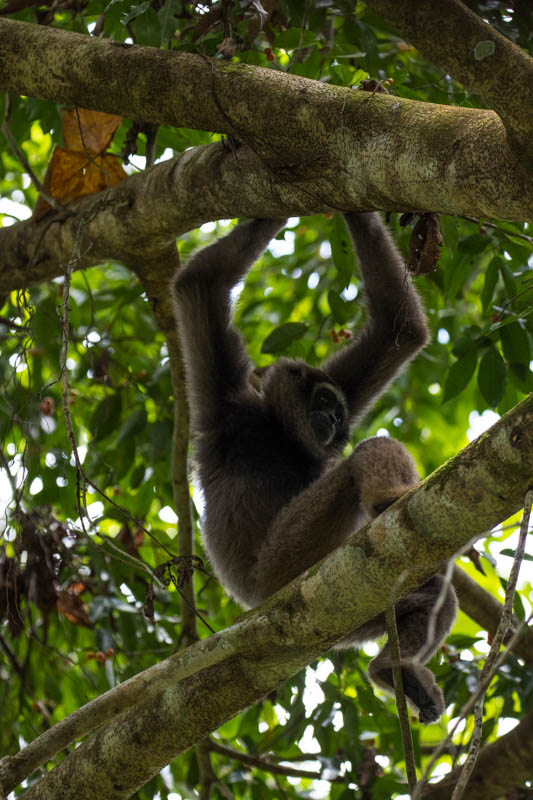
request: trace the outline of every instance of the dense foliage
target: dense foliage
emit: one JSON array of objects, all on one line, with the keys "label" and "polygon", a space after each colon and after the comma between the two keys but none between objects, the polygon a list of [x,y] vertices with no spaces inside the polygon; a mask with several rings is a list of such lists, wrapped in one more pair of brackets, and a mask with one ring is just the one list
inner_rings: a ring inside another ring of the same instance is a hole
[{"label": "dense foliage", "polygon": [[[64,279],[2,298],[0,312],[0,507],[7,507],[0,521],[0,752],[11,753],[94,696],[173,652],[180,645],[180,574],[156,586],[153,623],[142,614],[153,570],[177,552],[176,519],[172,510],[171,445],[174,412],[166,347],[138,280],[119,263],[73,274],[70,290],[68,343],[63,322]],[[532,231],[523,223],[440,218],[444,244],[437,270],[416,280],[426,305],[434,341],[370,413],[355,439],[382,432],[404,441],[426,475],[466,444],[469,426],[478,414],[491,421],[533,390]],[[305,4],[291,0],[266,3],[268,23],[261,4],[209,3],[198,5],[171,0],[37,4],[6,2],[0,12],[22,20],[153,46],[215,55],[222,53],[246,62],[344,86],[355,86],[368,77],[379,78],[396,95],[430,102],[479,106],[479,101],[408,46],[362,4],[336,0]],[[288,797],[388,798],[406,793],[401,742],[394,702],[371,689],[364,675],[373,648],[331,656],[219,730],[217,740],[249,753],[274,752],[285,761],[323,771],[321,782],[267,772],[214,753],[214,771],[236,798]],[[263,366],[282,352],[315,363],[356,333],[362,317],[357,269],[340,218],[294,218],[250,275],[240,296],[236,315],[254,361]],[[487,649],[485,631],[462,614],[447,645],[432,664],[445,691],[451,720],[471,692]],[[6,125],[38,178],[43,179],[54,145],[63,143],[59,106],[27,97],[12,97]],[[491,685],[485,706],[484,741],[497,736],[533,707],[533,671],[511,656]],[[30,215],[38,196],[23,163],[0,132],[0,211],[3,226]],[[501,597],[513,549],[514,524],[480,542],[485,578],[463,559],[463,564],[487,590]],[[198,760],[193,749],[138,792],[139,799],[196,797]],[[496,1],[469,4],[525,49],[532,47],[533,18],[527,2],[516,3],[514,12]],[[215,631],[228,626],[240,612],[213,578],[198,570],[194,577],[198,611]],[[142,167],[149,127],[132,128],[132,120],[123,121],[109,149],[130,159],[129,171]],[[156,135],[156,159],[216,138],[203,132],[161,128]],[[92,483],[85,497],[92,525],[79,518],[83,492],[68,436],[64,409],[65,369],[71,386],[67,403],[85,475]],[[189,233],[179,244],[181,258],[225,231],[230,222],[218,222]],[[413,725],[417,759],[422,760],[446,730],[446,721],[425,729]],[[457,754],[443,756],[441,772],[446,771],[469,739],[470,721],[456,738]],[[514,609],[522,619],[529,611],[530,582],[524,581]],[[409,233],[393,214],[391,226],[403,252],[407,252]],[[211,797],[227,796],[213,785]],[[210,633],[199,619],[200,636]],[[195,551],[203,557],[199,535]],[[192,495],[201,513],[201,497]]]}]

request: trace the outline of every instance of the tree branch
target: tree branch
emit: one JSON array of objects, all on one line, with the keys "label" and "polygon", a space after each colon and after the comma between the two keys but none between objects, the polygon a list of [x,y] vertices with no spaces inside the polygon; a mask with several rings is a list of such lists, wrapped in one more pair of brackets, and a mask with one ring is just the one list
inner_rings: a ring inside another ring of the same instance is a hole
[{"label": "tree branch", "polygon": [[[172,448],[172,483],[174,506],[179,519],[178,534],[178,549],[180,557],[189,558],[193,553],[193,529],[189,491],[189,481],[187,472],[189,437],[189,414],[185,391],[184,369],[181,355],[175,304],[169,288],[180,263],[176,246],[172,243],[162,258],[152,261],[139,264],[137,260],[129,265],[137,272],[150,302],[156,321],[164,334],[169,356],[170,371],[174,401],[174,418]],[[182,621],[181,644],[187,646],[198,640],[193,582],[192,578],[181,590],[181,611]]]},{"label": "tree branch", "polygon": [[479,94],[500,116],[519,154],[532,162],[531,143],[533,136],[533,59],[524,51],[484,21],[459,0],[439,0],[438,8],[421,0],[367,0],[367,4],[385,18],[390,24],[434,64],[439,66],[473,92]]},{"label": "tree branch", "polygon": [[[453,575],[453,583],[458,596],[461,609],[473,619],[493,637],[496,632],[504,607],[501,603],[472,579],[460,568],[455,565]],[[528,664],[533,664],[533,628],[523,627],[521,636],[517,644],[513,647],[513,651]],[[518,630],[520,626],[519,619],[512,617],[514,629]]]},{"label": "tree branch", "polygon": [[[267,755],[258,756],[239,751],[233,748],[227,747],[211,739],[208,746],[210,750],[231,759],[239,761],[248,766],[258,768],[266,772],[291,777],[299,777],[311,780],[326,780],[330,783],[349,783],[348,779],[339,776],[324,778],[320,772],[315,772],[284,765],[271,761]],[[312,759],[317,757],[309,756],[308,758]],[[293,759],[286,759],[289,761]]]},{"label": "tree branch", "polygon": [[[146,253],[156,260],[158,247],[166,247],[170,238],[209,219],[238,216],[273,216],[342,210],[384,209],[405,211],[426,208],[440,212],[533,221],[533,175],[527,173],[509,145],[506,129],[493,111],[436,105],[333,86],[277,71],[147,47],[127,46],[54,28],[0,19],[0,88],[162,123],[228,133],[249,147],[239,147],[235,154],[219,144],[187,152],[177,161],[130,178],[102,196],[102,210],[93,223],[85,267],[110,258],[119,259]],[[68,259],[76,222],[49,215],[39,223],[27,222],[0,231],[0,292],[54,277]],[[77,213],[86,206],[87,200],[68,206]]]}]

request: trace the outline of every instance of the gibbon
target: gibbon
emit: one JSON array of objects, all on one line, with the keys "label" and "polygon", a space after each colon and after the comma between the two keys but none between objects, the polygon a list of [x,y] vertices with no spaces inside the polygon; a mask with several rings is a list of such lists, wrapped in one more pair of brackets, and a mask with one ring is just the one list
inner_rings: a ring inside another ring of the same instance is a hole
[{"label": "gibbon", "polygon": [[[345,217],[363,278],[366,297],[366,323],[358,337],[325,361],[319,370],[299,360],[282,358],[266,369],[258,390],[250,379],[253,368],[240,335],[232,323],[231,292],[286,221],[258,219],[237,225],[228,235],[194,255],[177,276],[175,290],[195,442],[195,458],[205,499],[204,540],[215,574],[234,598],[245,607],[255,606],[333,550],[420,480],[413,461],[402,444],[388,437],[374,437],[361,442],[345,460],[340,457],[354,425],[429,340],[424,310],[401,258],[378,212],[346,213]],[[442,575],[437,575],[396,603],[404,691],[424,724],[438,720],[444,709],[444,699],[431,671],[413,657],[422,649],[424,664],[434,653],[454,623],[457,602],[452,586],[447,590],[428,642],[428,619],[444,585]],[[369,676],[388,692],[393,690],[390,649],[387,644],[370,664]],[[337,647],[345,648],[382,635],[386,630],[383,613],[347,636]]]}]

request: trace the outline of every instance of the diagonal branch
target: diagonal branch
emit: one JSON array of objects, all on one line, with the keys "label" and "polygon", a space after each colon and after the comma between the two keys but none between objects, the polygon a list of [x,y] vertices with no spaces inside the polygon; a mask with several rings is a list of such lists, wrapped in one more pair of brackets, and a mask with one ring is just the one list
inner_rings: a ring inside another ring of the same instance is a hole
[{"label": "diagonal branch", "polygon": [[[466,571],[455,565],[453,573],[453,582],[459,601],[461,609],[494,637],[505,606],[467,575]],[[517,630],[521,629],[521,637],[513,648],[514,652],[528,664],[533,664],[533,628],[520,626],[520,621],[513,616],[513,627]]]}]

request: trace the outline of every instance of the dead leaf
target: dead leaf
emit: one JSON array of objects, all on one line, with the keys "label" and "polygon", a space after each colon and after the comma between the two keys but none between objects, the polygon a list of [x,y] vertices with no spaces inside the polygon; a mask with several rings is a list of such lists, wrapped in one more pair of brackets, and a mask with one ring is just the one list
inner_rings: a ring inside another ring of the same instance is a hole
[{"label": "dead leaf", "polygon": [[438,214],[428,212],[421,215],[412,232],[410,239],[407,266],[414,274],[425,274],[435,269],[438,260],[440,256],[440,250],[443,240],[439,227],[438,220]]},{"label": "dead leaf", "polygon": [[79,595],[66,589],[60,591],[57,600],[57,609],[67,620],[76,625],[82,625],[88,627],[92,627],[90,622],[87,604],[82,601]]},{"label": "dead leaf", "polygon": [[[64,205],[80,197],[96,193],[114,186],[127,177],[119,157],[105,152],[122,120],[120,116],[82,109],[62,112],[62,128],[65,147],[55,146],[49,163],[43,184],[45,191]],[[51,209],[47,201],[39,196],[33,212],[33,219],[39,219]]]},{"label": "dead leaf", "polygon": [[122,116],[80,108],[69,111],[62,111],[62,131],[66,149],[92,155],[100,155],[105,151],[111,142],[114,134],[120,125]]}]

